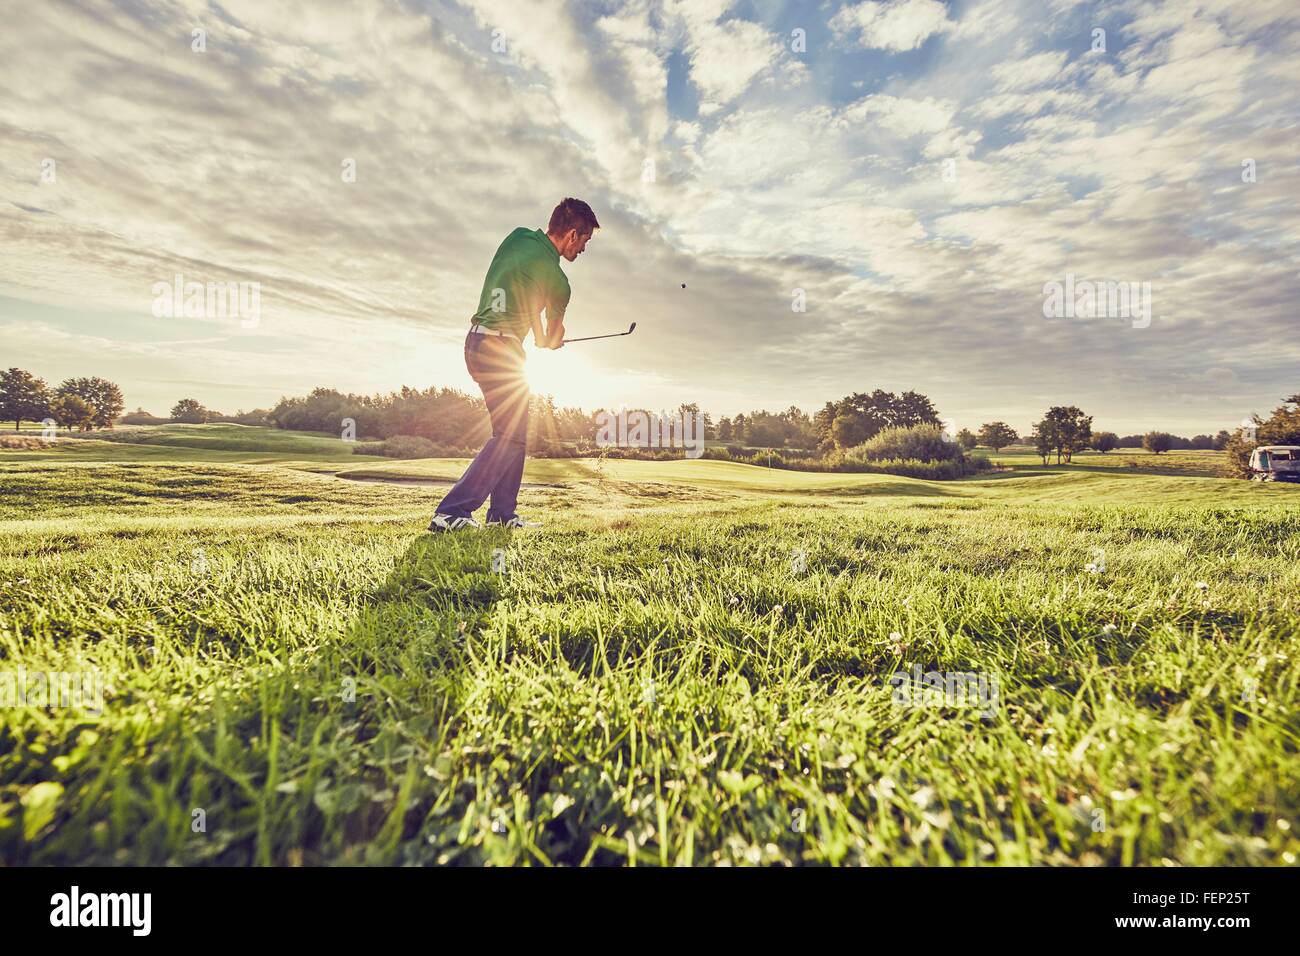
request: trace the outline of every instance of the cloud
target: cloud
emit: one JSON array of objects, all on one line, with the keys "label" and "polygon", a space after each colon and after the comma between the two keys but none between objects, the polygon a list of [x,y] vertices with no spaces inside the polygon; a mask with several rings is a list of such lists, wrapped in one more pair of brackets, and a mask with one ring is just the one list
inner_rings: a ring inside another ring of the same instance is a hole
[{"label": "cloud", "polygon": [[998,65],[992,71],[997,87],[1001,90],[1023,90],[1041,86],[1059,75],[1067,57],[1066,51],[1051,51],[1029,56]]},{"label": "cloud", "polygon": [[928,133],[933,134],[946,130],[951,122],[955,109],[955,103],[929,97],[919,100],[880,94],[866,97],[844,112],[847,118],[872,122],[900,136],[909,137]]},{"label": "cloud", "polygon": [[[807,17],[808,56],[787,53],[781,7],[649,0],[595,7],[545,0],[530,13],[505,0],[340,5],[87,0],[67,9],[39,5],[0,38],[0,241],[5,249],[0,322],[10,360],[46,375],[119,373],[131,404],[176,400],[175,381],[227,382],[211,403],[251,407],[318,383],[361,391],[431,383],[470,387],[457,348],[492,250],[513,226],[539,226],[562,195],[591,201],[605,227],[570,273],[570,329],[640,324],[632,348],[590,352],[600,382],[623,382],[630,393],[607,400],[668,406],[697,397],[721,414],[756,404],[809,406],[861,387],[919,388],[963,425],[998,416],[1027,423],[1044,393],[1061,389],[1113,431],[1211,426],[1226,388],[1235,405],[1273,407],[1300,363],[1300,170],[1294,114],[1300,22],[1287,4],[1056,3],[1008,0],[959,8],[919,2],[857,4]],[[250,334],[213,321],[161,324],[149,317],[150,287],[179,273],[196,280],[259,281],[263,324]],[[1156,314],[1151,327],[1043,320],[1041,286],[1070,272],[1081,278],[1152,281]],[[1092,22],[1111,26],[1107,53],[1089,51]],[[208,29],[207,53],[190,51],[194,25]],[[1257,182],[1241,181],[1242,159],[1256,160]],[[804,290],[808,312],[791,312],[793,289]],[[57,180],[42,182],[43,160],[56,160]],[[356,161],[356,182],[340,177],[343,160]]]},{"label": "cloud", "polygon": [[680,17],[687,36],[686,49],[689,59],[692,79],[711,114],[738,98],[762,72],[776,63],[782,52],[782,47],[768,30],[758,23],[741,19],[718,20],[728,4],[697,4],[681,3],[669,7]]},{"label": "cloud", "polygon": [[919,48],[928,38],[951,28],[953,24],[948,20],[946,7],[937,0],[888,0],[884,2],[873,2],[869,1],[843,7],[831,19],[829,25],[837,36],[844,37],[857,33],[857,43],[862,47],[898,52]]}]

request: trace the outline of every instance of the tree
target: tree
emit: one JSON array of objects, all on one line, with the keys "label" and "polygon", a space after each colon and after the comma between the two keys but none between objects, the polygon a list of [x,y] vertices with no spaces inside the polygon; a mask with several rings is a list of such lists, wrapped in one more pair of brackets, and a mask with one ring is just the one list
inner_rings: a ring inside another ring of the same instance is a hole
[{"label": "tree", "polygon": [[1041,425],[1045,427],[1052,440],[1058,464],[1064,459],[1065,463],[1070,463],[1074,452],[1086,447],[1091,437],[1092,416],[1085,416],[1080,409],[1074,406],[1054,406],[1048,410]]},{"label": "tree", "polygon": [[[819,443],[819,438],[813,419],[795,405],[781,412],[773,413],[763,409],[751,411],[748,415],[741,414],[732,419],[725,418],[719,421],[716,437],[723,441],[733,441],[754,447],[816,448]],[[706,416],[706,435],[711,420]]]},{"label": "tree", "polygon": [[829,403],[817,413],[812,423],[821,444],[845,447],[836,436],[836,422],[842,418],[854,420],[852,426],[846,424],[839,426],[840,434],[855,438],[854,444],[860,444],[887,428],[941,424],[937,411],[929,398],[912,390],[898,395],[877,388],[869,394],[862,392],[854,393],[834,403]]},{"label": "tree", "polygon": [[1038,422],[1033,427],[1032,439],[1036,452],[1042,457],[1044,466],[1049,464],[1049,457],[1056,446],[1055,437],[1049,424],[1045,422]]},{"label": "tree", "polygon": [[1153,431],[1145,434],[1143,441],[1143,447],[1148,451],[1158,454],[1171,450],[1175,443],[1175,436],[1169,433]]},{"label": "tree", "polygon": [[978,443],[977,436],[967,428],[962,428],[956,435],[957,444],[965,451],[969,451],[975,448]]},{"label": "tree", "polygon": [[78,395],[68,392],[59,392],[49,403],[49,414],[57,424],[66,428],[87,431],[95,425],[97,410]]},{"label": "tree", "polygon": [[47,416],[50,396],[45,382],[24,370],[14,367],[0,373],[0,421],[14,420],[15,430],[19,430],[21,420],[40,421]]},{"label": "tree", "polygon": [[171,410],[170,416],[171,420],[176,422],[200,424],[208,420],[209,411],[196,400],[187,398],[179,401]]},{"label": "tree", "polygon": [[76,378],[65,380],[57,390],[59,394],[74,395],[86,402],[94,411],[93,426],[97,428],[111,428],[114,422],[124,409],[124,398],[119,386],[102,378]]},{"label": "tree", "polygon": [[995,452],[1008,445],[1015,443],[1018,439],[1017,432],[1004,422],[997,421],[982,425],[978,434],[978,440],[979,444],[992,448]]},{"label": "tree", "polygon": [[1232,435],[1225,448],[1230,472],[1240,477],[1249,477],[1249,458],[1254,448],[1263,445],[1300,445],[1300,393],[1285,399],[1283,405],[1274,410],[1268,419],[1252,416],[1255,425],[1253,436],[1240,428]]},{"label": "tree", "polygon": [[928,397],[913,390],[902,393],[893,404],[893,420],[890,426],[908,428],[918,425],[940,425],[941,421],[936,408]]},{"label": "tree", "polygon": [[1207,434],[1195,435],[1190,441],[1190,447],[1195,450],[1211,450],[1214,446],[1214,437]]},{"label": "tree", "polygon": [[748,445],[771,448],[784,446],[785,434],[784,422],[779,418],[764,411],[752,412],[747,421],[746,440]]},{"label": "tree", "polygon": [[1098,452],[1105,454],[1115,449],[1118,445],[1119,438],[1114,432],[1099,432],[1093,435],[1091,441],[1091,447]]},{"label": "tree", "polygon": [[828,401],[813,417],[813,425],[817,438],[817,442],[824,451],[834,447],[834,443],[832,430],[834,420],[838,413],[837,408],[837,403]]},{"label": "tree", "polygon": [[818,443],[818,434],[812,418],[795,406],[791,406],[779,416],[784,426],[785,438],[785,445],[789,447],[807,449],[815,448]]},{"label": "tree", "polygon": [[1226,429],[1220,431],[1215,435],[1213,445],[1214,450],[1221,451],[1225,449],[1232,436]]},{"label": "tree", "polygon": [[732,436],[734,441],[738,443],[744,443],[747,438],[747,420],[743,414],[737,414],[733,420],[732,429]]},{"label": "tree", "polygon": [[846,412],[836,416],[831,427],[831,436],[835,447],[842,449],[856,446],[867,440],[866,430],[860,417]]}]

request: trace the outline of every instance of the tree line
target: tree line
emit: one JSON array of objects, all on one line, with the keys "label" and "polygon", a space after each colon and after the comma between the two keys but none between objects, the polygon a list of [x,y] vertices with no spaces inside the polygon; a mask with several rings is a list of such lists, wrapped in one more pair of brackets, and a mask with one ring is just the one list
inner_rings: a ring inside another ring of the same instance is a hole
[{"label": "tree line", "polygon": [[1151,431],[1142,435],[1118,436],[1113,432],[1092,430],[1093,417],[1085,415],[1077,406],[1053,406],[1045,414],[1041,421],[1034,423],[1029,442],[1047,465],[1053,453],[1058,464],[1071,462],[1074,452],[1090,449],[1104,454],[1119,448],[1140,448],[1158,454],[1173,450],[1224,450],[1233,436],[1226,430],[1220,430],[1215,436],[1200,435],[1187,439],[1163,431]]},{"label": "tree line", "polygon": [[[102,378],[69,378],[54,389],[26,370],[11,368],[0,373],[0,421],[55,421],[59,426],[82,431],[112,427],[114,423],[139,424],[228,422],[340,434],[350,427],[355,438],[381,441],[404,436],[421,438],[440,449],[468,450],[485,442],[490,427],[482,398],[449,387],[409,388],[369,397],[320,387],[303,397],[283,397],[273,408],[226,416],[189,397],[176,402],[165,420],[140,409],[125,416],[121,388]],[[680,404],[673,414],[703,415],[705,439],[742,447],[777,448],[822,455],[861,447],[886,431],[941,425],[937,409],[927,396],[911,390],[897,394],[878,389],[829,401],[812,417],[794,405],[781,412],[755,410],[714,420],[695,403]],[[1124,436],[1092,429],[1093,418],[1075,406],[1052,406],[1024,437],[1003,421],[985,423],[976,432],[964,428],[954,436],[957,445],[966,452],[982,445],[996,451],[1021,443],[1031,445],[1047,464],[1054,455],[1058,464],[1070,462],[1074,453],[1088,449],[1105,454],[1117,448],[1140,447],[1156,453],[1185,449],[1231,449],[1237,436],[1225,430],[1188,439],[1160,431]],[[602,408],[590,413],[574,407],[557,407],[550,396],[534,395],[530,399],[529,445],[543,453],[548,446],[587,447],[593,442]],[[1287,434],[1286,406],[1274,412],[1268,427],[1279,434]]]},{"label": "tree line", "polygon": [[112,426],[124,408],[123,394],[119,386],[100,377],[80,377],[67,379],[55,388],[50,388],[45,381],[22,369],[12,367],[0,372],[0,421],[13,421],[15,430],[19,429],[22,421],[42,422],[52,420],[61,427],[84,431]]},{"label": "tree line", "polygon": [[[337,432],[345,419],[355,423],[356,438],[384,439],[405,435],[421,437],[442,446],[471,446],[487,434],[486,412],[482,399],[451,388],[403,389],[396,392],[370,397],[319,387],[305,397],[284,397],[265,414],[269,424],[288,429]],[[814,417],[793,406],[779,413],[757,410],[715,420],[695,403],[683,403],[666,414],[703,416],[705,438],[745,447],[784,448],[825,452],[861,445],[887,429],[941,424],[931,399],[912,391],[896,394],[877,389],[874,393],[856,393],[836,402],[830,402]],[[591,443],[596,435],[598,416],[618,410],[600,408],[590,413],[575,407],[557,407],[549,396],[532,395],[530,405],[530,438],[537,442]],[[654,409],[628,409],[654,415]]]}]

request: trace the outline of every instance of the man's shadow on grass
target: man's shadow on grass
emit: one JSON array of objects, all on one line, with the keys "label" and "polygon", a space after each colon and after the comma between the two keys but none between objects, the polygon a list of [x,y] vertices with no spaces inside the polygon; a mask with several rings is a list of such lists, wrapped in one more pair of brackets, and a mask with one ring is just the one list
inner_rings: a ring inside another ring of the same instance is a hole
[{"label": "man's shadow on grass", "polygon": [[354,616],[339,640],[326,643],[316,661],[313,685],[327,692],[315,699],[325,726],[315,732],[319,740],[297,756],[309,763],[313,798],[298,807],[307,819],[291,829],[288,840],[265,854],[260,862],[282,862],[295,851],[307,863],[430,863],[421,835],[432,813],[449,812],[458,824],[464,815],[466,794],[448,792],[444,754],[462,744],[460,721],[470,695],[471,639],[486,624],[502,595],[512,531],[501,527],[473,531],[418,534],[397,558],[390,573]]},{"label": "man's shadow on grass", "polygon": [[377,608],[392,603],[414,603],[433,611],[461,610],[471,612],[490,608],[499,598],[512,532],[503,528],[487,528],[474,531],[424,533],[413,539],[402,556],[398,558],[388,578],[375,595]]}]

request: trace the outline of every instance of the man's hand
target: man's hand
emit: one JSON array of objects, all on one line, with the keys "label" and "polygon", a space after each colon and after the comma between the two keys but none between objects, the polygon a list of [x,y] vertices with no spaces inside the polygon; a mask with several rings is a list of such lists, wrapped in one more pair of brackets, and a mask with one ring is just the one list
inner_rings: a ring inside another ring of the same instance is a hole
[{"label": "man's hand", "polygon": [[547,343],[546,347],[553,350],[557,350],[563,347],[563,341],[565,330],[563,323],[550,324],[547,331]]}]

